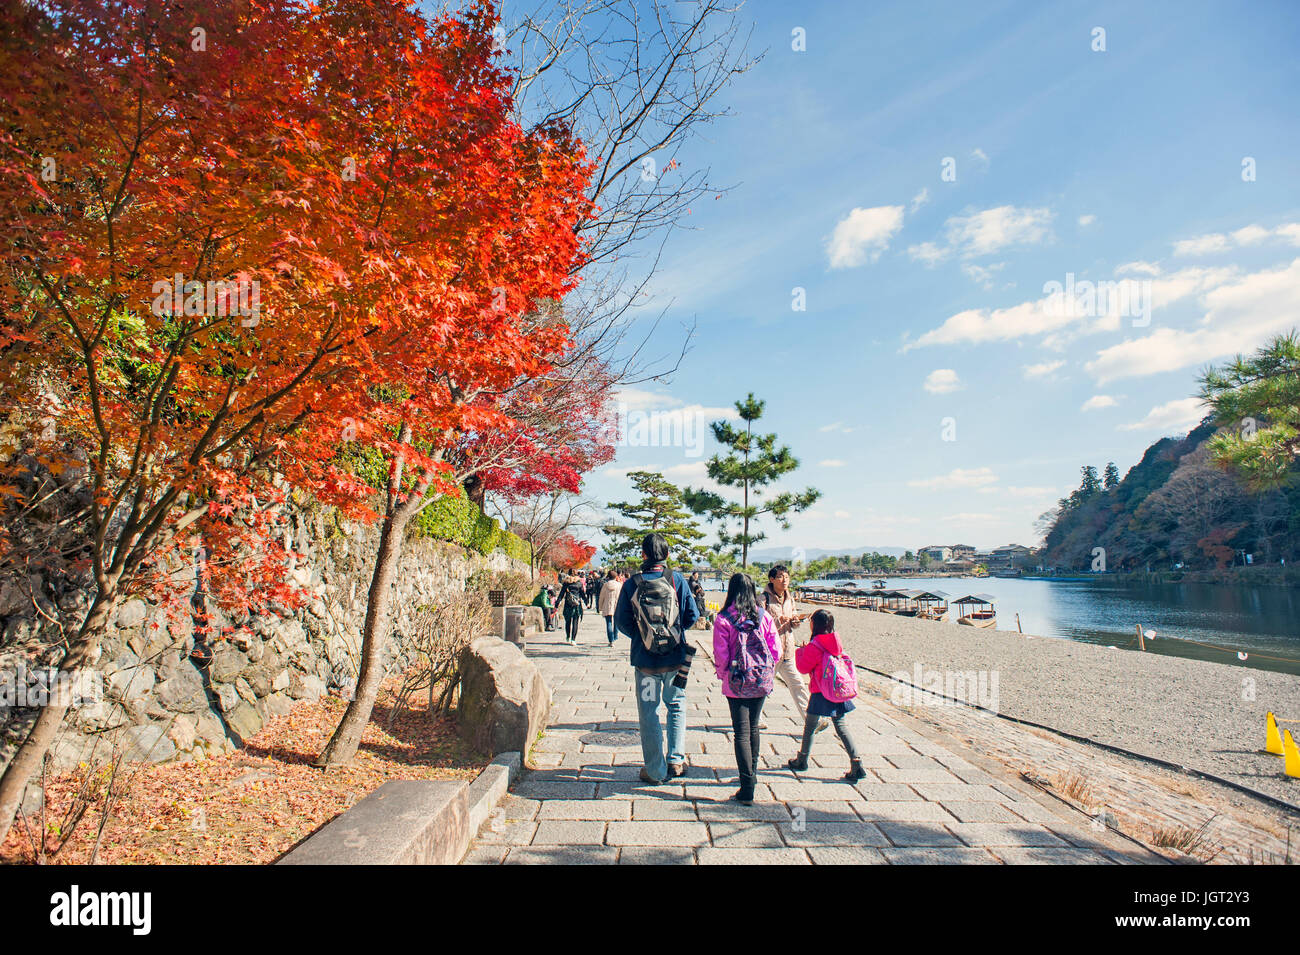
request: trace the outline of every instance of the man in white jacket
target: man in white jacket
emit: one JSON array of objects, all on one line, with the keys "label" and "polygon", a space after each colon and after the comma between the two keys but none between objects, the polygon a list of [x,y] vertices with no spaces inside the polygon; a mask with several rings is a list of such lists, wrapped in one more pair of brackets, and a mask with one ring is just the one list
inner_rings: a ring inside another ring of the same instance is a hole
[{"label": "man in white jacket", "polygon": [[[776,668],[776,674],[788,687],[793,701],[801,716],[807,713],[810,695],[803,677],[796,668],[794,632],[800,627],[808,615],[798,615],[793,595],[789,588],[790,576],[787,567],[777,564],[770,569],[768,585],[763,592],[764,607],[774,619],[781,639],[781,656]],[[816,732],[824,730],[828,724],[827,719],[818,720]]]},{"label": "man in white jacket", "polygon": [[606,625],[609,644],[613,645],[616,638],[614,619],[615,610],[622,585],[622,579],[614,569],[610,569],[607,574],[607,579],[600,589],[597,601],[598,612],[604,617]]}]

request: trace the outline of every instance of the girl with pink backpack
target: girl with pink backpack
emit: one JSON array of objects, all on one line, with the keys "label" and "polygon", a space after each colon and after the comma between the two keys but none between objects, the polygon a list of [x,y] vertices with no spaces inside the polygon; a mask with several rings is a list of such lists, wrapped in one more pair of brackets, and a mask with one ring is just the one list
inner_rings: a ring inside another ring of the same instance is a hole
[{"label": "girl with pink backpack", "polygon": [[759,605],[753,581],[743,573],[736,573],[730,580],[726,599],[713,624],[713,643],[715,667],[730,708],[734,746],[739,778],[739,790],[731,797],[746,806],[753,802],[756,787],[757,765],[760,753],[760,723],[763,704],[772,691],[776,664],[780,659],[779,637],[773,617]]},{"label": "girl with pink backpack", "polygon": [[816,611],[811,620],[812,641],[796,650],[795,661],[798,672],[810,674],[810,700],[807,711],[800,753],[786,764],[793,771],[806,771],[814,733],[821,718],[829,718],[850,759],[850,770],[842,779],[853,784],[866,775],[845,720],[847,713],[855,708],[852,700],[857,694],[856,670],[834,629],[834,616],[825,609]]}]

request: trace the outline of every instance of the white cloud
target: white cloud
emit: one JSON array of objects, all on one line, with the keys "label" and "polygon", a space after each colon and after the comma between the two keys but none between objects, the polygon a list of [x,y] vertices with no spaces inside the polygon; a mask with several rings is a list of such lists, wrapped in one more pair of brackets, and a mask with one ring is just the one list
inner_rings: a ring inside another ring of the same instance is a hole
[{"label": "white cloud", "polygon": [[846,434],[852,433],[854,429],[843,425],[842,422],[837,421],[830,424],[818,427],[819,432],[838,432]]},{"label": "white cloud", "polygon": [[957,468],[947,474],[932,478],[908,481],[908,486],[921,488],[940,489],[972,488],[992,484],[998,481],[997,475],[988,467],[971,469]]},{"label": "white cloud", "polygon": [[856,207],[836,225],[827,246],[830,269],[851,268],[876,261],[887,247],[892,237],[903,227],[903,206],[883,206],[865,209]]},{"label": "white cloud", "polygon": [[1008,486],[1006,489],[1009,495],[1020,497],[1036,497],[1054,496],[1057,492],[1057,488],[1053,486]]},{"label": "white cloud", "polygon": [[953,369],[937,369],[929,374],[923,384],[925,390],[933,394],[941,394],[953,392],[962,386],[958,374]]},{"label": "white cloud", "polygon": [[846,466],[846,462],[839,459],[825,459],[819,462],[819,466],[824,467],[837,468]]},{"label": "white cloud", "polygon": [[1300,312],[1300,257],[1287,266],[1247,274],[1204,291],[1207,313],[1194,328],[1160,328],[1148,335],[1103,349],[1085,366],[1100,384],[1128,377],[1140,377],[1200,364],[1222,357],[1254,350],[1272,337],[1293,327]]},{"label": "white cloud", "polygon": [[980,148],[974,148],[971,153],[972,158],[983,164],[986,168],[990,163],[989,156]]},{"label": "white cloud", "polygon": [[1092,224],[1096,221],[1096,216],[1091,214],[1086,214],[1078,217],[1077,222],[1079,226],[1086,227]]},{"label": "white cloud", "polygon": [[910,257],[915,261],[920,261],[931,267],[949,256],[949,250],[942,248],[931,242],[924,242],[909,247],[907,251]]},{"label": "white cloud", "polygon": [[1267,240],[1272,233],[1268,229],[1255,225],[1249,225],[1231,233],[1232,240],[1239,245],[1246,246],[1259,244]]},{"label": "white cloud", "polygon": [[998,520],[998,517],[992,514],[975,512],[962,512],[948,515],[941,518],[945,521],[970,521],[974,522]]},{"label": "white cloud", "polygon": [[659,472],[667,478],[678,479],[701,480],[707,478],[707,462],[699,461],[671,466],[663,469]]},{"label": "white cloud", "polygon": [[983,267],[968,262],[962,266],[962,271],[974,281],[986,290],[992,290],[994,274],[1006,267],[1006,262],[1002,262]]},{"label": "white cloud", "polygon": [[[1121,317],[1117,309],[1126,299],[1135,306],[1143,301],[1145,286],[1132,278],[1118,280],[1117,294],[1105,296],[1110,309],[1106,314],[1095,314],[1098,310],[1089,311],[1063,293],[1046,294],[1038,299],[999,309],[969,309],[951,316],[939,327],[923,334],[916,341],[904,346],[904,350],[933,345],[967,343],[973,344],[1014,340],[1028,336],[1052,336],[1043,342],[1052,347],[1061,347],[1067,331],[1113,331],[1119,329]],[[1149,306],[1153,309],[1162,308],[1184,297],[1214,289],[1238,274],[1234,267],[1192,267],[1151,281]]]},{"label": "white cloud", "polygon": [[1255,224],[1250,224],[1225,235],[1221,233],[1213,233],[1174,242],[1174,254],[1191,256],[1212,254],[1225,251],[1232,245],[1247,247],[1259,245],[1272,238],[1300,247],[1300,223],[1287,223],[1271,229]]},{"label": "white cloud", "polygon": [[1197,426],[1208,410],[1200,398],[1190,397],[1171,401],[1155,407],[1140,421],[1119,426],[1120,430],[1132,431],[1158,429],[1167,433],[1187,431]]},{"label": "white cloud", "polygon": [[850,512],[843,510],[837,510],[833,512],[833,517],[837,519],[847,519],[852,516]]},{"label": "white cloud", "polygon": [[1136,261],[1123,264],[1115,269],[1117,275],[1134,274],[1140,274],[1152,276],[1157,276],[1161,274],[1161,268],[1158,264],[1144,261]]},{"label": "white cloud", "polygon": [[1106,395],[1095,395],[1088,399],[1081,407],[1081,411],[1086,412],[1116,406],[1117,402],[1113,397]]},{"label": "white cloud", "polygon": [[910,205],[910,211],[914,212],[929,202],[929,192],[927,187],[923,187],[913,198]]},{"label": "white cloud", "polygon": [[1064,360],[1055,360],[1023,366],[1025,379],[1031,379],[1046,378],[1065,364]]},{"label": "white cloud", "polygon": [[637,412],[671,411],[678,417],[698,415],[712,420],[720,418],[737,419],[739,415],[734,406],[706,406],[698,403],[686,404],[680,399],[670,395],[633,387],[625,387],[614,394],[614,401],[617,411]]},{"label": "white cloud", "polygon": [[1173,254],[1177,256],[1193,256],[1204,255],[1227,250],[1228,246],[1227,236],[1219,233],[1214,233],[1175,242]]},{"label": "white cloud", "polygon": [[991,254],[1008,247],[1042,242],[1048,235],[1053,214],[1048,208],[1023,208],[1007,205],[981,211],[965,217],[951,217],[945,224],[948,245],[967,257]]}]

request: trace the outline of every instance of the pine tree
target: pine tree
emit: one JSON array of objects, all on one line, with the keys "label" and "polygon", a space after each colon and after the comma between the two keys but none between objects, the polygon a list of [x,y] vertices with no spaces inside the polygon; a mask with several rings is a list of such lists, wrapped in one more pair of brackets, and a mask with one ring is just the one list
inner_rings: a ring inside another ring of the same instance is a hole
[{"label": "pine tree", "polygon": [[[692,511],[719,523],[719,538],[723,546],[739,552],[742,566],[747,566],[749,547],[767,536],[751,528],[764,515],[772,515],[784,530],[790,529],[790,515],[806,510],[821,496],[821,492],[809,487],[801,492],[782,492],[766,500],[762,498],[766,489],[781,477],[797,469],[800,465],[787,446],[777,446],[776,434],[754,434],[753,426],[762,416],[766,404],[750,393],[746,399],[736,402],[735,406],[744,424],[743,431],[724,420],[712,422],[711,429],[716,440],[730,451],[724,456],[715,454],[708,463],[707,473],[710,479],[724,487],[741,488],[743,501],[735,503],[714,492],[686,488],[683,498]],[[739,530],[732,533],[727,526],[732,522],[739,522]]]},{"label": "pine tree", "polygon": [[640,558],[643,536],[653,532],[662,534],[669,545],[671,557],[680,563],[691,561],[711,562],[708,551],[696,543],[705,535],[684,505],[682,491],[659,473],[646,471],[632,471],[628,476],[641,499],[635,502],[618,502],[608,505],[628,523],[608,523],[601,530],[615,540],[608,552],[619,561],[634,561]]},{"label": "pine tree", "polygon": [[1300,459],[1300,330],[1275,338],[1249,358],[1238,356],[1222,368],[1211,368],[1201,378],[1201,396],[1212,408],[1216,422],[1226,429],[1211,440],[1210,447],[1216,461],[1234,468],[1255,490],[1295,487]]},{"label": "pine tree", "polygon": [[1107,490],[1117,487],[1120,482],[1120,478],[1118,469],[1114,462],[1109,462],[1105,467],[1103,480],[1104,488]]}]

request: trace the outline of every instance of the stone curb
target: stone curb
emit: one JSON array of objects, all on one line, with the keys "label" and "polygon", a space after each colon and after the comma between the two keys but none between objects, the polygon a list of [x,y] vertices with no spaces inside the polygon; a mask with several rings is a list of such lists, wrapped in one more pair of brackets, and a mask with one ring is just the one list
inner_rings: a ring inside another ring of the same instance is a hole
[{"label": "stone curb", "polygon": [[313,834],[276,862],[282,865],[375,865],[454,864],[464,855],[472,834],[468,824],[467,785],[464,781],[390,780]]},{"label": "stone curb", "polygon": [[522,765],[521,753],[509,752],[497,755],[475,779],[467,789],[469,837],[473,838],[496,806],[506,794],[511,784],[519,775]]}]

